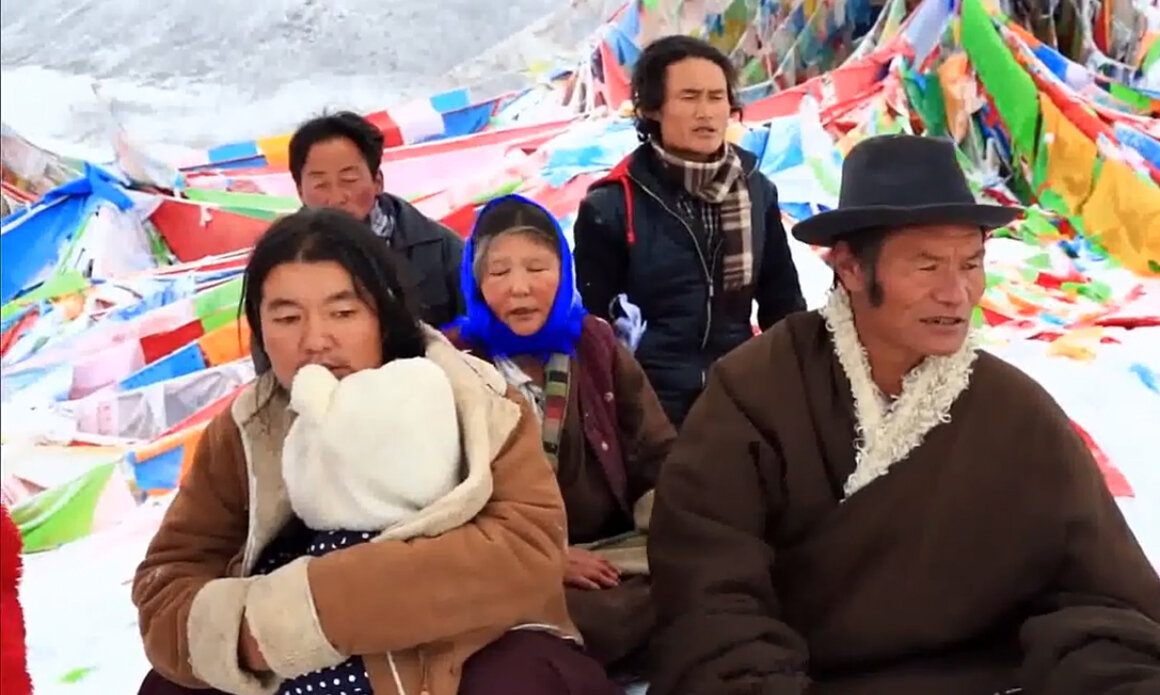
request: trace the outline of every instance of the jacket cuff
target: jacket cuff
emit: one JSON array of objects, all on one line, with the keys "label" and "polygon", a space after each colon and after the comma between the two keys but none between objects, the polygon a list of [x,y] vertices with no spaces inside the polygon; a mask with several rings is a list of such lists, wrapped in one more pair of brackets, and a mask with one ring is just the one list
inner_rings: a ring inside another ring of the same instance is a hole
[{"label": "jacket cuff", "polygon": [[633,517],[636,529],[647,533],[651,522],[655,496],[655,489],[650,489],[636,502],[633,508]]},{"label": "jacket cuff", "polygon": [[252,634],[271,670],[280,677],[287,679],[343,663],[348,658],[333,647],[321,628],[312,594],[308,576],[309,557],[302,557],[268,575],[255,578],[246,599],[245,616]]},{"label": "jacket cuff", "polygon": [[239,637],[250,579],[224,578],[210,581],[198,591],[192,602],[187,620],[186,627],[190,665],[195,678],[216,689],[238,695],[271,695],[276,692],[279,679],[264,679],[245,670],[239,663],[238,651]]}]

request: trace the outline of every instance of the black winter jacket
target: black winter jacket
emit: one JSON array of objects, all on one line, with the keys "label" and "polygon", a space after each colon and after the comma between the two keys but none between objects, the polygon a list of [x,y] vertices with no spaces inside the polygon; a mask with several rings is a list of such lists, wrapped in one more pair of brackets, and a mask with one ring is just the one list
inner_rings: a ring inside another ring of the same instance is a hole
[{"label": "black winter jacket", "polygon": [[[574,225],[574,253],[577,281],[587,311],[609,320],[611,302],[621,293],[641,309],[647,328],[635,352],[672,422],[678,428],[702,388],[710,364],[752,336],[752,303],[758,302],[757,323],[763,331],[790,313],[806,308],[781,218],[774,184],[758,170],[755,156],[743,150],[738,150],[748,176],[751,202],[755,283],[745,295],[722,293],[723,244],[707,250],[700,222],[681,214],[677,197],[688,194],[664,172],[650,144],[645,143],[588,190]],[[625,202],[631,198],[631,216]]]},{"label": "black winter jacket", "polygon": [[457,233],[439,222],[426,216],[408,202],[389,194],[380,194],[379,205],[389,206],[395,220],[395,226],[389,242],[391,249],[405,259],[403,283],[423,321],[441,330],[466,310],[459,283],[462,257],[465,242]]}]

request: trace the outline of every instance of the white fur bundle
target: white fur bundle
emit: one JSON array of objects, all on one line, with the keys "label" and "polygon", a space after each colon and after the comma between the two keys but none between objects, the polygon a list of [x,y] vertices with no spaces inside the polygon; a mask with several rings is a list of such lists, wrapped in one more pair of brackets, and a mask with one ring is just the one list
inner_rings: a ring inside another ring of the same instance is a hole
[{"label": "white fur bundle", "polygon": [[291,427],[283,446],[283,477],[293,511],[311,528],[317,530],[381,531],[403,521],[451,491],[461,479],[461,451],[458,421],[452,388],[441,368],[426,358],[394,360],[377,369],[359,371],[339,381],[324,367],[311,364],[300,369],[291,388],[291,406],[299,416]]}]

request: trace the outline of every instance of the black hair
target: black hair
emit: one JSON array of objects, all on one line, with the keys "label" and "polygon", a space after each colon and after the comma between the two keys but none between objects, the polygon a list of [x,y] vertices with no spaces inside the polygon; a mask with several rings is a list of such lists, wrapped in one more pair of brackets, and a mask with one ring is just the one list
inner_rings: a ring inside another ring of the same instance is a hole
[{"label": "black hair", "polygon": [[241,309],[251,330],[251,352],[256,372],[261,375],[271,368],[263,343],[260,314],[264,281],[273,269],[285,263],[334,261],[350,272],[357,293],[377,312],[381,333],[383,360],[418,357],[426,353],[426,345],[412,293],[405,288],[401,275],[402,261],[364,222],[341,210],[328,208],[304,208],[274,222],[257,242],[244,270]]},{"label": "black hair", "polygon": [[665,102],[667,69],[671,64],[690,58],[704,59],[714,63],[723,71],[726,80],[728,101],[734,113],[741,113],[736,94],[737,70],[724,53],[706,41],[683,35],[672,35],[658,39],[647,46],[636,61],[631,78],[631,91],[638,137],[642,142],[652,139],[660,144],[660,124],[643,113],[660,111]]},{"label": "black hair", "polygon": [[[871,228],[853,233],[839,238],[837,243],[845,243],[851,255],[861,268],[865,276],[867,283],[866,289],[869,301],[872,306],[880,306],[884,300],[884,291],[878,276],[878,264],[884,242],[892,231],[888,228]],[[837,287],[841,284],[835,268],[832,286]]]},{"label": "black hair", "polygon": [[348,111],[344,111],[331,114],[324,114],[302,123],[289,140],[288,151],[289,167],[291,175],[296,185],[301,185],[303,169],[310,150],[317,144],[338,139],[346,139],[353,143],[361,153],[373,177],[377,177],[381,165],[384,146],[384,136],[378,128],[358,114]]}]

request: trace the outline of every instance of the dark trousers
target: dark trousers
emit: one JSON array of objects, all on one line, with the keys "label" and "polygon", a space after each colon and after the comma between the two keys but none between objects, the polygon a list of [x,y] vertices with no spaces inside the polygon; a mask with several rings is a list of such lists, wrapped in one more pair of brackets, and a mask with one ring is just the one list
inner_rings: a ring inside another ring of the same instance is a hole
[{"label": "dark trousers", "polygon": [[[598,662],[577,645],[544,632],[522,630],[509,633],[469,658],[465,664],[458,695],[623,695],[623,690],[612,682]],[[153,671],[149,671],[137,695],[226,695],[217,690],[196,690],[173,684]]]}]

